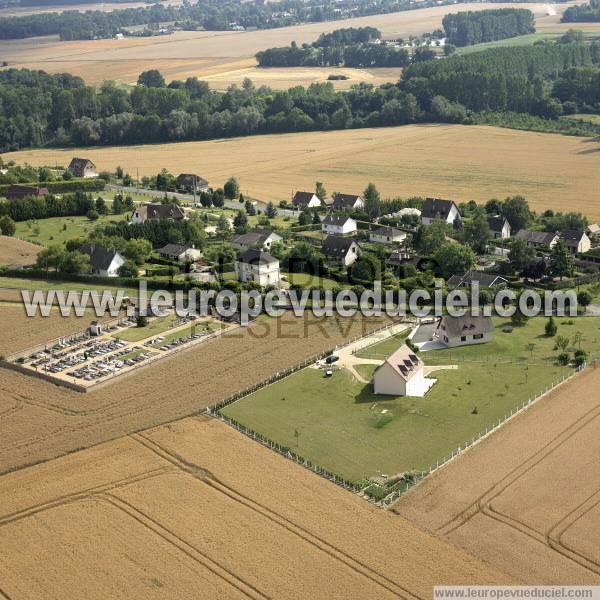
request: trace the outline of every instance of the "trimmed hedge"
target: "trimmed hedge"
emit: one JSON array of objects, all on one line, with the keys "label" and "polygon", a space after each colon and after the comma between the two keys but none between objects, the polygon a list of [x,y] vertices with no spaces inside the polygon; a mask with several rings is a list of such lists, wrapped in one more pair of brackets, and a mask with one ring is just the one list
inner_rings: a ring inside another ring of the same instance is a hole
[{"label": "trimmed hedge", "polygon": [[70,193],[78,191],[87,192],[104,191],[106,182],[99,178],[89,178],[87,179],[78,179],[43,182],[24,183],[14,184],[0,184],[0,195],[4,196],[7,189],[12,185],[25,185],[39,187],[46,187],[50,193],[57,194]]}]

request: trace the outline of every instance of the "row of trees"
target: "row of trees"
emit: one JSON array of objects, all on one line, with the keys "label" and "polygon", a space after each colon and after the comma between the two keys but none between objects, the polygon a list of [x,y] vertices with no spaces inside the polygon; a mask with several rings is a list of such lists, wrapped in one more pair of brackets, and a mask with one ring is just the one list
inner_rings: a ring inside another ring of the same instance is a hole
[{"label": "row of trees", "polygon": [[560,22],[600,22],[600,0],[590,0],[589,4],[582,4],[568,7],[564,12]]},{"label": "row of trees", "polygon": [[96,204],[91,196],[82,192],[77,192],[74,194],[61,196],[61,197],[50,195],[43,197],[27,198],[19,200],[0,202],[0,216],[5,215],[16,221],[24,221],[34,219],[42,219],[51,217],[72,216],[83,216],[96,209]]},{"label": "row of trees", "polygon": [[502,9],[463,12],[448,14],[443,18],[442,23],[448,43],[461,47],[523,35],[535,32],[533,12],[525,9],[506,8]]}]

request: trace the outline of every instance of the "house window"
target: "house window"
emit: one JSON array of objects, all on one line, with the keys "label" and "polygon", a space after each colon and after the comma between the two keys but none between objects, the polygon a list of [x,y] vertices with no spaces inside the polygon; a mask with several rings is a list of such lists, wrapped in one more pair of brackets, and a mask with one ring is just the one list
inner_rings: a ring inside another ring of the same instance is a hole
[{"label": "house window", "polygon": [[473,339],[483,339],[483,334],[474,334],[473,337]]},{"label": "house window", "polygon": [[462,341],[460,342],[465,342],[467,340],[467,336],[461,336],[460,340]]}]

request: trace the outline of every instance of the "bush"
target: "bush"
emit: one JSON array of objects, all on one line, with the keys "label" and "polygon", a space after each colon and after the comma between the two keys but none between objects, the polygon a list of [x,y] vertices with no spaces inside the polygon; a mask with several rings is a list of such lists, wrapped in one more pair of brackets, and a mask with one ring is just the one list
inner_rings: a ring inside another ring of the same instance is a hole
[{"label": "bush", "polygon": [[545,326],[545,333],[547,337],[553,337],[556,335],[557,331],[557,326],[552,316],[548,319],[548,320]]},{"label": "bush", "polygon": [[585,363],[587,362],[588,356],[587,352],[583,349],[579,349],[575,351],[574,356],[574,362],[576,366],[580,366]]},{"label": "bush", "polygon": [[570,357],[568,352],[563,352],[558,355],[557,359],[559,364],[564,366],[568,365],[570,361]]}]

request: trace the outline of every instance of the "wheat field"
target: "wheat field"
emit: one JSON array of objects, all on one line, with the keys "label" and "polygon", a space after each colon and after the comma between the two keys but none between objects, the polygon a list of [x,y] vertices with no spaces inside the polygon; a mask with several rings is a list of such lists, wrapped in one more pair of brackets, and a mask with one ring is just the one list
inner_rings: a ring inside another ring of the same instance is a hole
[{"label": "wheat field", "polygon": [[7,154],[3,158],[39,165],[67,165],[72,156],[83,155],[93,160],[100,170],[113,171],[118,164],[135,176],[155,174],[163,167],[174,173],[196,172],[207,178],[214,187],[221,186],[231,174],[237,177],[244,195],[266,201],[289,200],[294,190],[312,189],[316,180],[322,181],[329,192],[360,193],[371,180],[385,197],[436,196],[463,201],[474,200],[480,202],[516,194],[525,196],[535,210],[581,211],[593,220],[600,220],[600,172],[598,168],[599,144],[589,139],[480,126],[440,125],[411,125],[400,127],[272,135],[194,142],[137,146],[28,150]]}]

